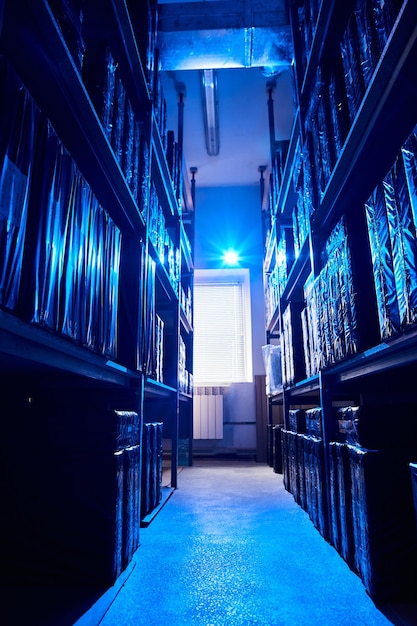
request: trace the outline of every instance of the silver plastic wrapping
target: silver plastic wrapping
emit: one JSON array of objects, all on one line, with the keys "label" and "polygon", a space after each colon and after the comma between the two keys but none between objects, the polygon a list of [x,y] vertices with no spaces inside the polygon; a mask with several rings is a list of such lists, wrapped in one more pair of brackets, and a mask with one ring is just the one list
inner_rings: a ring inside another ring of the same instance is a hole
[{"label": "silver plastic wrapping", "polygon": [[393,167],[383,181],[383,185],[393,257],[393,264],[397,297],[400,319],[400,323],[403,328],[415,324],[417,320],[417,249],[416,228],[412,216],[411,206],[401,160],[397,158]]},{"label": "silver plastic wrapping", "polygon": [[63,272],[65,260],[63,243],[65,235],[65,217],[69,201],[75,165],[71,157],[59,140],[50,124],[48,124],[45,151],[45,157],[43,163],[44,173],[43,184],[39,192],[38,200],[36,244],[35,255],[33,266],[34,276],[34,304],[32,322],[46,326],[51,330],[57,332],[59,328],[61,292],[60,283]]},{"label": "silver plastic wrapping", "polygon": [[357,27],[355,16],[351,14],[340,45],[343,67],[347,99],[350,116],[352,123],[355,118],[364,94],[364,85],[359,52],[359,47]]},{"label": "silver plastic wrapping", "polygon": [[376,0],[356,0],[354,11],[358,37],[358,46],[362,72],[365,89],[369,84],[378,61],[380,53],[374,14],[373,9]]},{"label": "silver plastic wrapping", "polygon": [[291,316],[291,309],[289,305],[282,314],[282,333],[281,337],[282,345],[282,381],[284,387],[289,385],[295,382],[294,356],[293,345],[294,338],[293,337],[292,321]]},{"label": "silver plastic wrapping", "polygon": [[329,141],[333,144],[333,148],[335,159],[339,156],[347,136],[349,125],[350,125],[348,107],[346,97],[346,90],[344,84],[343,72],[340,59],[335,60],[336,66],[330,74],[328,81],[327,88],[330,116],[330,126]]},{"label": "silver plastic wrapping", "polygon": [[401,154],[403,160],[406,179],[409,193],[411,208],[414,224],[417,224],[417,127],[410,135],[402,147]]},{"label": "silver plastic wrapping", "polygon": [[321,365],[319,357],[321,353],[320,348],[320,331],[319,318],[315,294],[314,279],[312,273],[304,286],[304,297],[306,305],[302,312],[302,326],[303,334],[304,356],[307,377],[312,376],[318,373]]},{"label": "silver plastic wrapping", "polygon": [[365,205],[372,261],[381,338],[386,339],[400,332],[400,318],[396,290],[391,244],[389,233],[388,220],[382,186],[378,185]]},{"label": "silver plastic wrapping", "polygon": [[37,137],[40,127],[39,121],[40,113],[33,100],[11,68],[2,64],[0,68],[1,95],[0,100],[0,245],[0,306],[14,311],[18,308],[21,284],[23,259],[25,252],[25,240],[31,189],[33,180],[33,171]]},{"label": "silver plastic wrapping", "polygon": [[349,244],[343,219],[336,226],[328,240],[325,248],[323,268],[314,280],[310,277],[305,286],[305,299],[306,307],[302,317],[303,321],[303,339],[304,345],[307,350],[304,354],[304,358],[308,372],[313,375],[323,368],[356,353],[358,349],[357,324],[354,291],[354,284],[351,265]]},{"label": "silver plastic wrapping", "polygon": [[373,0],[373,5],[372,10],[373,10],[375,26],[380,50],[383,51],[402,5],[402,0]]}]

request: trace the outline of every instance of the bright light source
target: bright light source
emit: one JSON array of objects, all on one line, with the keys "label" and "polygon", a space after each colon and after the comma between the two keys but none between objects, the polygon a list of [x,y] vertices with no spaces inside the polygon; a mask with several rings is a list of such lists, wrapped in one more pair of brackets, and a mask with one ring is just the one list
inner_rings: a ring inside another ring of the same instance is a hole
[{"label": "bright light source", "polygon": [[225,252],[223,258],[224,262],[228,265],[235,265],[237,264],[239,260],[239,256],[238,255],[235,251],[231,250]]}]

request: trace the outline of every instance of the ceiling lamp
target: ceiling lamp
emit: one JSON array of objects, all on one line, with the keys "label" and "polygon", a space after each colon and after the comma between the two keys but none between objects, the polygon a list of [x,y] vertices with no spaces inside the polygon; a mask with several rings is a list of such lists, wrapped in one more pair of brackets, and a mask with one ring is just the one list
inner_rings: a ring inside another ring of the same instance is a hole
[{"label": "ceiling lamp", "polygon": [[201,88],[203,112],[206,147],[208,156],[218,156],[220,147],[218,105],[217,82],[217,71],[212,70],[201,70]]}]

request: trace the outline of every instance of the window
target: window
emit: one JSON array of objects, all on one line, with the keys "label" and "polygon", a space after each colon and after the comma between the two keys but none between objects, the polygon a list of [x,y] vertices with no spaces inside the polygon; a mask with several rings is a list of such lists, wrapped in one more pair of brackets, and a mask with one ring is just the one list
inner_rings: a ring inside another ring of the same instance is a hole
[{"label": "window", "polygon": [[252,372],[249,275],[249,270],[238,269],[234,270],[196,270],[194,282],[194,386],[225,385],[236,382],[252,382]]}]

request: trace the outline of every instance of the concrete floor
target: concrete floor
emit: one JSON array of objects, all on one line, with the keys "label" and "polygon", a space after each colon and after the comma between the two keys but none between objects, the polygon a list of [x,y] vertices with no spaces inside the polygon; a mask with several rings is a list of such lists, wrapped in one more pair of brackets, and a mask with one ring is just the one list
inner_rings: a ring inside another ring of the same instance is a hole
[{"label": "concrete floor", "polygon": [[269,466],[248,461],[196,460],[193,467],[184,468],[179,475],[179,486],[150,525],[141,530],[141,544],[123,584],[111,596],[107,595],[77,621],[75,626],[319,626],[375,626],[415,624],[415,606],[378,609],[367,594],[360,580],[331,546],[321,537],[306,514],[283,487],[281,475],[275,474]]}]

